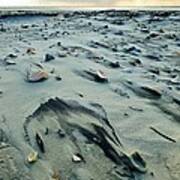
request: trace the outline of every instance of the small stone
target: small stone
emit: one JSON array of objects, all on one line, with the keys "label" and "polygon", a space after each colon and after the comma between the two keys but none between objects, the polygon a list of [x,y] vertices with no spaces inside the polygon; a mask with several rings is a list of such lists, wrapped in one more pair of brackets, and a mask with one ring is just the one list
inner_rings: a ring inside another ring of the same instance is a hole
[{"label": "small stone", "polygon": [[108,80],[108,79],[104,72],[100,70],[99,69],[96,73],[95,79],[100,82],[107,82]]},{"label": "small stone", "polygon": [[22,24],[21,27],[23,29],[28,29],[29,27],[29,25],[27,24]]},{"label": "small stone", "polygon": [[5,61],[6,65],[16,65],[16,62],[12,60],[8,59],[6,60]]},{"label": "small stone", "polygon": [[65,31],[61,34],[64,35],[69,35],[69,32],[67,31]]},{"label": "small stone", "polygon": [[82,162],[82,156],[81,158],[79,154],[74,154],[72,158],[72,161],[76,163],[78,163]]},{"label": "small stone", "polygon": [[141,66],[142,64],[142,62],[138,59],[134,59],[133,61],[129,62],[132,66]]},{"label": "small stone", "polygon": [[59,136],[59,137],[64,138],[65,136],[65,134],[60,128],[57,132]]},{"label": "small stone", "polygon": [[124,113],[124,116],[127,117],[130,115],[128,113]]},{"label": "small stone", "polygon": [[117,61],[115,62],[110,62],[110,64],[109,65],[113,68],[119,68],[120,66],[119,62]]},{"label": "small stone", "polygon": [[159,34],[155,32],[150,33],[147,37],[147,39],[154,38],[160,37],[159,36]]},{"label": "small stone", "polygon": [[137,53],[141,53],[141,49],[140,49],[135,46],[133,46],[126,48],[124,51],[127,53],[136,52]]},{"label": "small stone", "polygon": [[61,81],[62,79],[58,74],[55,78],[57,81]]},{"label": "small stone", "polygon": [[47,128],[46,127],[45,132],[44,134],[47,135],[49,134],[49,129]]},{"label": "small stone", "polygon": [[55,57],[54,56],[50,54],[46,54],[45,56],[45,60],[43,61],[48,62],[55,59]]},{"label": "small stone", "polygon": [[61,46],[61,42],[57,42],[57,46]]},{"label": "small stone", "polygon": [[59,53],[56,55],[60,58],[63,58],[67,56],[67,54],[63,53]]},{"label": "small stone", "polygon": [[81,93],[78,93],[78,95],[82,98],[85,96]]},{"label": "small stone", "polygon": [[17,55],[15,54],[11,54],[13,53],[9,54],[6,58],[17,58]]},{"label": "small stone", "polygon": [[36,54],[36,52],[35,48],[28,48],[26,52],[27,54],[32,55]]}]

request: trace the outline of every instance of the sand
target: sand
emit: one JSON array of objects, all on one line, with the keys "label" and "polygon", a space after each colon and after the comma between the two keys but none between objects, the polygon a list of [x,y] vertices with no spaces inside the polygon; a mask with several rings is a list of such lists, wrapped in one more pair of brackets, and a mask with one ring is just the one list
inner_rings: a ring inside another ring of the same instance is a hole
[{"label": "sand", "polygon": [[28,11],[14,12],[2,11],[0,21],[0,152],[0,179],[7,180],[11,179],[34,180],[106,180],[134,179],[143,180],[180,180],[180,174],[180,87],[180,11],[142,11],[100,10],[98,11],[74,11],[38,12]]}]

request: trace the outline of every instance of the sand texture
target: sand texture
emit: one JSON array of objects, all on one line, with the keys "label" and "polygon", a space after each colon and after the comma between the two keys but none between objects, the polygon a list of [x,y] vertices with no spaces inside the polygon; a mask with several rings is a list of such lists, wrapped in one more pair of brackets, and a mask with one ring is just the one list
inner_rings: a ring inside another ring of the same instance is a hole
[{"label": "sand texture", "polygon": [[0,12],[0,180],[131,180],[180,180],[180,11],[140,11],[100,10],[98,11],[75,11],[35,12],[31,11],[25,12]]}]

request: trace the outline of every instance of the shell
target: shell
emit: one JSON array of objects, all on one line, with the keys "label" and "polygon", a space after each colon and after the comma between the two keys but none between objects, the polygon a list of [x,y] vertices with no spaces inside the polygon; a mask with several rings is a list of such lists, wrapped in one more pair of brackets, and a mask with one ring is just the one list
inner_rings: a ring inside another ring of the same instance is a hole
[{"label": "shell", "polygon": [[82,158],[77,155],[74,154],[72,157],[72,161],[78,163],[82,161]]},{"label": "shell", "polygon": [[97,75],[99,78],[107,80],[107,77],[103,71],[99,70],[97,71]]},{"label": "shell", "polygon": [[28,162],[31,163],[36,162],[38,158],[38,153],[34,151],[34,152],[29,153],[29,154],[27,158]]}]

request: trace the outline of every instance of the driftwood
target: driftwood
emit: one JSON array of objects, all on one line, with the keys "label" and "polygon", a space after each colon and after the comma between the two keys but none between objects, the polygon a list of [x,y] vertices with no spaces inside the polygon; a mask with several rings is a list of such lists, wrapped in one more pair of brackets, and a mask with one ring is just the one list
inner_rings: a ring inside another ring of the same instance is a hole
[{"label": "driftwood", "polygon": [[37,132],[36,135],[36,142],[38,146],[42,153],[45,153],[45,150],[44,143],[42,139],[41,134],[40,136]]},{"label": "driftwood", "polygon": [[150,127],[151,131],[152,130],[159,135],[168,140],[174,143],[176,143],[176,140],[160,132],[160,131],[153,127]]}]

